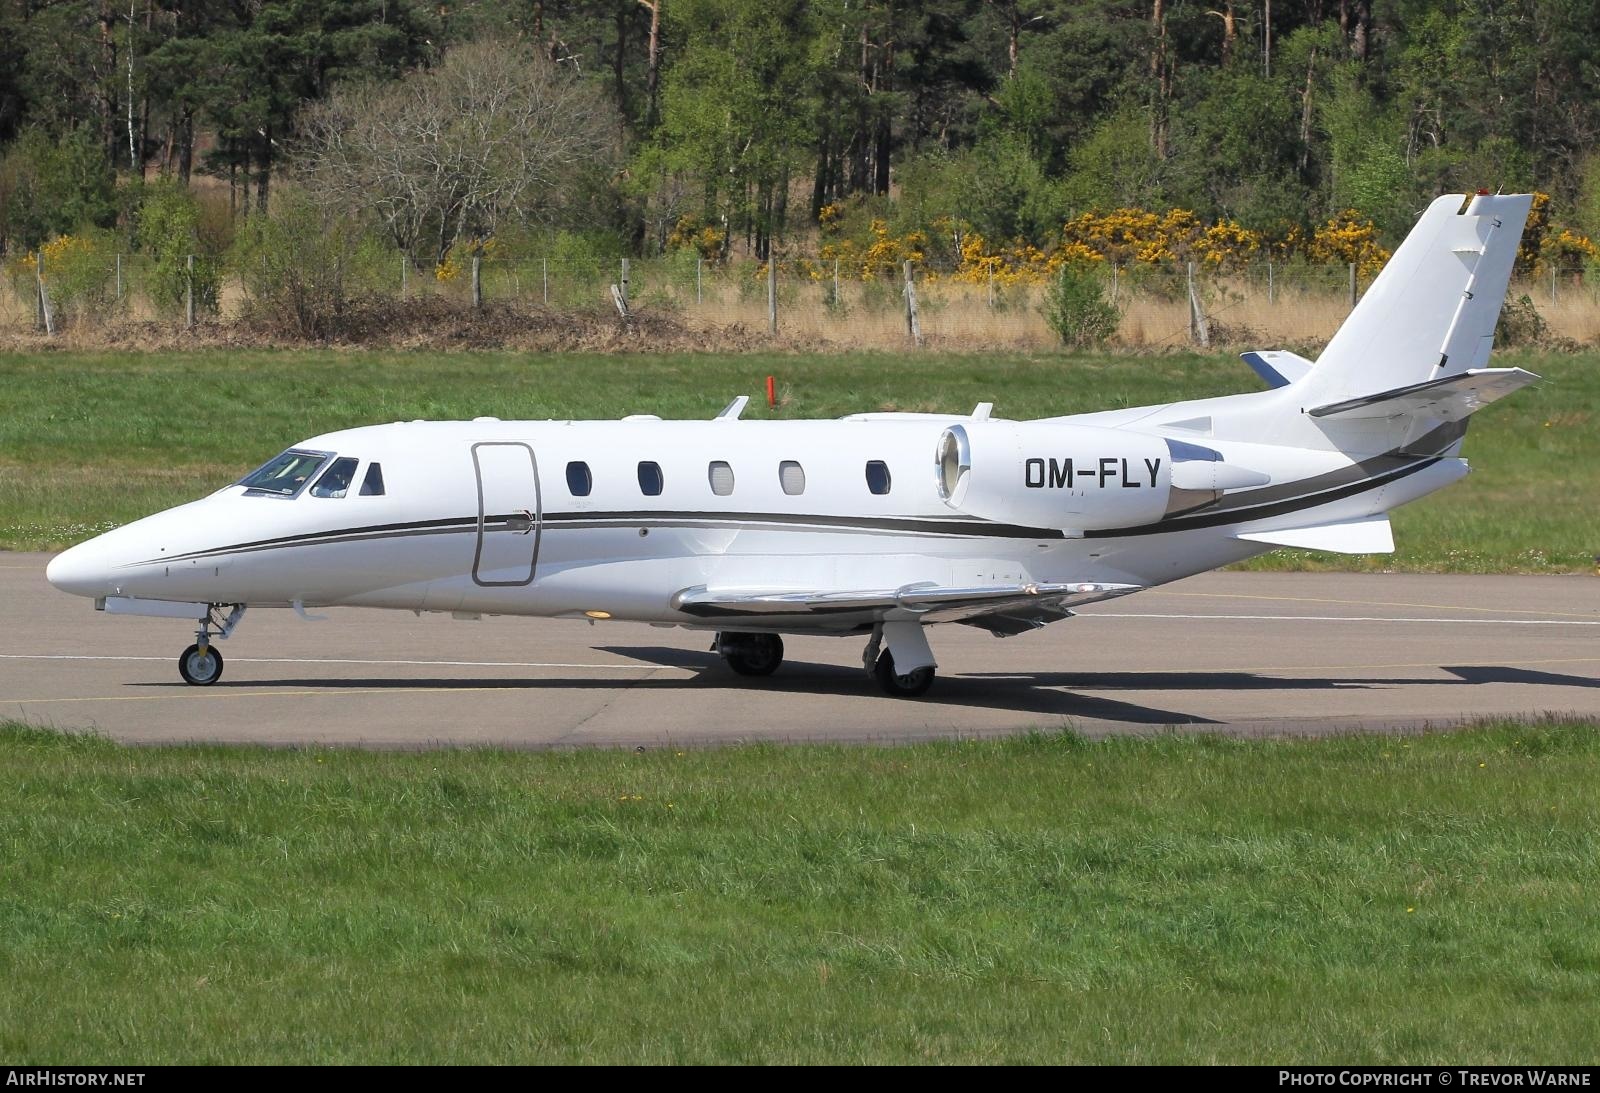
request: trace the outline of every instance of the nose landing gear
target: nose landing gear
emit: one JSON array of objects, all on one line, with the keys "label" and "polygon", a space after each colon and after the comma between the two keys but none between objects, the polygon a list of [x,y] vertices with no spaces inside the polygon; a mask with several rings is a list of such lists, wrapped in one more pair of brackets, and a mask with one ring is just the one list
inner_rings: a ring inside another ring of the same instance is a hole
[{"label": "nose landing gear", "polygon": [[[221,678],[224,665],[224,658],[211,644],[212,638],[224,639],[230,635],[244,613],[245,605],[235,603],[225,618],[219,620],[216,616],[223,605],[212,605],[196,632],[197,641],[186,649],[178,659],[179,674],[185,683],[194,686],[209,686]],[[217,631],[213,636],[213,626]]]}]

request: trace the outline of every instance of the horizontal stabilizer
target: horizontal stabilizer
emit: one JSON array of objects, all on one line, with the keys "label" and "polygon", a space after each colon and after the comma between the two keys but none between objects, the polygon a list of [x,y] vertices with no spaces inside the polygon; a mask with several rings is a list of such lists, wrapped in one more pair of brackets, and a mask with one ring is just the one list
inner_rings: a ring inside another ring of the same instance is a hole
[{"label": "horizontal stabilizer", "polygon": [[753,590],[713,589],[703,586],[683,589],[672,597],[673,608],[701,618],[744,617],[822,616],[863,613],[882,616],[892,611],[903,617],[909,613],[929,622],[953,622],[972,617],[1047,605],[1065,615],[1064,609],[1138,591],[1142,585],[1074,582],[965,587],[941,587],[930,583],[906,585],[896,589],[868,590]]},{"label": "horizontal stabilizer", "polygon": [[1348,554],[1392,553],[1395,549],[1390,521],[1385,514],[1370,518],[1297,528],[1243,533],[1236,535],[1237,539],[1277,546],[1319,550]]},{"label": "horizontal stabilizer", "polygon": [[1519,368],[1476,369],[1363,397],[1316,407],[1307,412],[1313,417],[1351,419],[1420,415],[1446,422],[1463,420],[1484,406],[1538,380],[1539,376]]},{"label": "horizontal stabilizer", "polygon": [[1241,357],[1261,379],[1274,389],[1290,385],[1309,373],[1315,363],[1287,350],[1262,350],[1242,353]]}]

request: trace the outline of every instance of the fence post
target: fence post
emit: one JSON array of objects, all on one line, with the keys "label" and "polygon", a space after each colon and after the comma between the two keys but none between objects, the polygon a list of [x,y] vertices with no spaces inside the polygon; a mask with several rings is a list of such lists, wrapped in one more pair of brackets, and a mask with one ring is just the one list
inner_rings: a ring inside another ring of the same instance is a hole
[{"label": "fence post", "polygon": [[912,263],[909,259],[903,263],[904,286],[903,290],[906,303],[906,317],[908,333],[917,349],[921,347],[922,341],[913,276]]},{"label": "fence post", "polygon": [[55,334],[53,316],[43,275],[44,261],[43,247],[42,243],[37,253],[36,266],[36,281],[38,308],[38,312],[41,324],[49,337]]},{"label": "fence post", "polygon": [[191,253],[186,260],[186,329],[193,330],[196,317],[194,291],[194,257]]},{"label": "fence post", "polygon": [[1202,348],[1209,348],[1209,326],[1196,288],[1194,276],[1194,264],[1191,260],[1187,265],[1187,280],[1190,311],[1190,333],[1191,341]]},{"label": "fence post", "polygon": [[1112,268],[1112,282],[1111,303],[1114,308],[1118,304],[1119,277],[1117,264],[1113,263]]},{"label": "fence post", "polygon": [[542,278],[542,298],[544,305],[548,306],[549,301],[548,282],[548,258],[546,257],[541,259]]},{"label": "fence post", "polygon": [[1557,303],[1557,269],[1553,262],[1551,268],[1551,286],[1550,290],[1551,302],[1551,306],[1555,307]]},{"label": "fence post", "polygon": [[1350,309],[1353,311],[1357,302],[1357,278],[1356,263],[1350,262],[1348,269],[1349,282],[1348,291],[1348,300]]},{"label": "fence post", "polygon": [[401,300],[406,299],[408,288],[408,268],[409,262],[406,256],[402,253],[401,261],[400,296]]},{"label": "fence post", "polygon": [[841,304],[839,280],[839,275],[840,261],[836,256],[833,263],[832,279],[833,293],[833,303],[836,307]]},{"label": "fence post", "polygon": [[474,255],[472,259],[471,276],[472,307],[476,310],[482,310],[483,302],[481,276],[481,255]]},{"label": "fence post", "polygon": [[987,300],[989,309],[993,311],[995,307],[995,297],[994,272],[992,266],[988,269],[987,282]]},{"label": "fence post", "polygon": [[120,302],[123,292],[123,280],[122,261],[120,251],[115,256],[116,260],[115,267],[115,300]]},{"label": "fence post", "polygon": [[620,282],[620,290],[624,303],[629,302],[629,259],[625,257],[621,259]]},{"label": "fence post", "polygon": [[702,272],[703,260],[702,256],[697,255],[696,262],[696,302],[697,306],[703,302],[702,287]]},{"label": "fence post", "polygon": [[769,334],[776,336],[778,332],[777,275],[777,257],[772,253],[769,241],[767,291]]},{"label": "fence post", "polygon": [[1273,304],[1275,300],[1274,265],[1272,261],[1268,259],[1267,266],[1267,277],[1268,299],[1269,305]]}]

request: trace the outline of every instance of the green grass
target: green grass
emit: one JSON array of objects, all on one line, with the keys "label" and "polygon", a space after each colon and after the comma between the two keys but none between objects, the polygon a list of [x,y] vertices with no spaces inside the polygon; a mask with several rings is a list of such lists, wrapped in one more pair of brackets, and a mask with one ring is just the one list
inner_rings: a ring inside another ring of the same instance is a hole
[{"label": "green grass", "polygon": [[[753,395],[752,418],[768,416],[762,393],[767,374],[777,376],[782,404],[774,416],[803,417],[882,409],[961,411],[991,399],[1000,415],[1026,417],[1162,402],[1258,389],[1256,378],[1232,356],[992,355],[650,355],[293,351],[201,351],[181,354],[81,353],[0,356],[0,549],[42,549],[62,546],[223,485],[296,440],[338,427],[418,417],[603,417],[646,411],[669,417],[710,417],[737,393]],[[1284,551],[1251,564],[1269,568],[1390,568],[1461,571],[1571,571],[1589,569],[1600,550],[1600,436],[1590,420],[1600,405],[1600,356],[1504,354],[1495,364],[1522,364],[1548,380],[1478,415],[1465,447],[1480,473],[1396,515],[1397,555],[1363,559]]]},{"label": "green grass", "polygon": [[1189,735],[1090,742],[1072,734],[891,748],[799,747],[617,753],[390,752],[127,746],[13,726],[0,732],[0,1056],[14,1063],[616,1061],[1596,1063],[1593,1002],[1600,993],[1600,735],[1594,725],[1547,723],[1418,736],[1252,741]]}]

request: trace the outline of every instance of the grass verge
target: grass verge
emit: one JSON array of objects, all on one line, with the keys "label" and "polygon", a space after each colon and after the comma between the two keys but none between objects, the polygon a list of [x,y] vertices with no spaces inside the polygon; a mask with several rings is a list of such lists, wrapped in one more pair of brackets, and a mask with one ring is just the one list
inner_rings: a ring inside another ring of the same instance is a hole
[{"label": "grass verge", "polygon": [[[751,394],[758,404],[746,416],[807,417],[886,409],[965,412],[979,401],[994,400],[997,414],[1025,418],[1257,390],[1259,383],[1233,356],[852,354],[830,355],[413,353],[326,351],[0,354],[0,550],[57,548],[223,485],[295,441],[333,428],[410,418],[583,418],[646,411],[668,417],[710,417],[735,394]],[[1260,568],[1394,568],[1416,571],[1569,572],[1590,569],[1600,548],[1600,433],[1591,424],[1600,403],[1600,355],[1504,354],[1495,363],[1520,364],[1544,375],[1547,382],[1485,411],[1476,418],[1465,449],[1480,473],[1396,514],[1398,554],[1361,559],[1284,550],[1250,564]],[[777,377],[781,404],[773,411],[759,404],[767,374]]]},{"label": "grass verge", "polygon": [[0,1055],[17,1063],[594,1061],[629,1062],[961,1061],[1455,1063],[1596,1061],[1592,1002],[1600,990],[1595,877],[1600,870],[1600,735],[1593,724],[1494,724],[1438,735],[1256,742],[1191,735],[1091,742],[1068,733],[982,743],[578,753],[288,751],[198,747],[135,748],[18,726],[0,727]]}]

